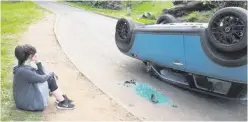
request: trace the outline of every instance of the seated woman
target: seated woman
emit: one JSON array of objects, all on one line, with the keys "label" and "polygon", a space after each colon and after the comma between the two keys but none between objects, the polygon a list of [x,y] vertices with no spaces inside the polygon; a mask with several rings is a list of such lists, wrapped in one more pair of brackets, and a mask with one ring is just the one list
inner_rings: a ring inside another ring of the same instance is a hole
[{"label": "seated woman", "polygon": [[[72,109],[74,108],[74,104],[72,104],[72,100],[68,99],[67,96],[62,94],[57,85],[56,80],[54,73],[45,73],[45,72],[41,63],[38,59],[37,57],[36,50],[33,46],[29,45],[25,44],[27,45],[20,45],[15,48],[15,55],[18,61],[18,65],[14,67],[14,72],[13,70],[14,75],[13,82],[13,90],[14,100],[17,108],[22,110],[33,111],[43,111],[47,105],[48,103],[48,99],[49,93],[50,91],[55,98],[56,98],[57,102],[57,108],[60,109]],[[37,67],[37,69],[31,66],[32,62],[36,63]]]}]

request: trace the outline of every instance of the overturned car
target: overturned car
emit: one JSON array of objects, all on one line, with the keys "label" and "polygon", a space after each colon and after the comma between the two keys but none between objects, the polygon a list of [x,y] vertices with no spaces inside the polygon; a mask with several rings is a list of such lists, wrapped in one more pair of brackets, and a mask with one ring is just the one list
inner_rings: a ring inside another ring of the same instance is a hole
[{"label": "overturned car", "polygon": [[247,10],[237,7],[228,7],[219,10],[214,14],[209,23],[178,23],[173,16],[166,14],[162,16],[157,20],[157,24],[151,25],[138,25],[128,19],[123,18],[119,19],[116,25],[115,39],[118,49],[123,53],[144,62],[149,73],[156,76],[162,80],[182,87],[216,96],[228,98],[247,98],[246,94],[247,90]]}]

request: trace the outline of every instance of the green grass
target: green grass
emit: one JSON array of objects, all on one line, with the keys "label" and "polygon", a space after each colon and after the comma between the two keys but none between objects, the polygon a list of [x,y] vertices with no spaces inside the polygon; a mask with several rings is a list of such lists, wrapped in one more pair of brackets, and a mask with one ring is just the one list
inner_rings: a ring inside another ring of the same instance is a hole
[{"label": "green grass", "polygon": [[154,8],[152,2],[145,2],[142,4],[135,7],[134,6],[134,10],[132,11],[139,12],[150,12],[157,13],[161,13],[163,9],[167,8],[171,8],[173,5],[173,3],[169,1],[155,1],[154,4]]},{"label": "green grass", "polygon": [[45,10],[39,7],[39,6],[32,2],[18,2],[14,3],[6,2],[1,2],[1,10],[2,14],[1,19],[1,121],[21,121],[36,120],[40,120],[41,118],[41,113],[26,112],[22,111],[16,109],[14,104],[12,92],[12,72],[14,61],[15,61],[14,56],[14,49],[17,44],[18,44],[18,40],[20,36],[27,28],[30,24],[42,18],[44,15]]},{"label": "green grass", "polygon": [[111,10],[105,9],[93,8],[89,6],[81,4],[70,2],[66,2],[66,3],[76,7],[82,8],[86,10],[99,13],[121,18],[121,17],[130,18],[135,21],[141,23],[145,24],[148,23],[155,23],[156,21],[157,20],[153,20],[145,19],[141,18],[141,15],[145,12],[151,12],[156,16],[154,17],[158,17],[161,13],[163,9],[172,7],[173,5],[171,1],[156,1],[155,3],[154,1],[154,6],[152,6],[152,2],[144,2],[141,4],[135,5],[131,7],[133,7],[131,11],[131,16],[128,16],[125,8],[121,10]]},{"label": "green grass", "polygon": [[[105,9],[93,8],[90,6],[85,5],[83,4],[72,2],[66,2],[62,0],[59,0],[59,2],[64,2],[73,6],[77,7],[90,11],[107,15],[120,18],[123,17],[127,18],[131,18],[133,21],[138,22],[144,24],[151,23],[155,23],[156,21],[157,20],[153,20],[145,19],[141,18],[142,13],[146,12],[150,12],[154,14],[157,19],[162,13],[162,10],[166,8],[168,9],[169,8],[173,7],[173,3],[170,1],[155,1],[154,3],[154,7],[151,1],[148,1],[140,3],[136,1],[132,1],[132,9],[131,16],[128,16],[125,8],[121,10],[113,10]],[[210,11],[205,11],[201,12],[197,11],[191,12],[189,15],[185,16],[182,17],[184,22],[209,22],[209,21],[211,17],[215,12],[215,9],[214,9]]]},{"label": "green grass", "polygon": [[204,22],[208,23],[209,22],[211,17],[212,17],[216,10],[214,9],[210,11],[205,11],[201,12],[197,11],[192,12],[188,15],[184,17],[184,21],[187,22]]}]

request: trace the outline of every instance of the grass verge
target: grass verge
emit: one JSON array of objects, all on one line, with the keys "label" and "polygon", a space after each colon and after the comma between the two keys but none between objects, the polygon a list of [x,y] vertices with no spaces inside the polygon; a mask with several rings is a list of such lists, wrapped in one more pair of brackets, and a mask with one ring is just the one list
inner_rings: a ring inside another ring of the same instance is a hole
[{"label": "grass verge", "polygon": [[190,13],[189,15],[185,16],[184,17],[184,21],[187,22],[199,22],[208,23],[213,15],[216,11],[216,9],[212,9],[214,10],[206,11],[201,11],[203,12],[195,11]]},{"label": "grass verge", "polygon": [[121,10],[113,10],[105,9],[93,8],[90,6],[85,5],[73,2],[64,2],[64,3],[77,7],[90,11],[107,15],[120,18],[123,17],[127,18],[131,18],[133,21],[138,22],[144,24],[150,23],[154,23],[157,21],[155,20],[145,19],[141,18],[141,15],[145,12],[151,12],[155,15],[156,19],[161,13],[163,9],[172,7],[173,5],[171,1],[158,1],[154,2],[154,7],[152,3],[153,2],[146,1],[148,2],[142,2],[144,3],[133,6],[132,11],[131,9],[131,14],[129,17],[127,14],[126,8],[125,8]]},{"label": "grass verge", "polygon": [[40,19],[44,16],[45,10],[34,3],[32,2],[10,2],[4,1],[6,2],[1,2],[1,14],[2,12],[1,19],[1,121],[21,121],[40,120],[41,118],[41,114],[39,113],[27,112],[21,111],[16,109],[14,104],[12,90],[12,70],[15,58],[14,57],[14,49],[15,47],[18,43],[18,39],[22,33],[23,32],[27,29],[30,24]]},{"label": "grass verge", "polygon": [[[157,22],[155,21],[157,20],[143,19],[142,20],[141,15],[145,12],[149,12],[153,13],[154,16],[155,14],[155,18],[157,18],[162,14],[162,10],[166,8],[168,9],[169,8],[173,7],[173,3],[170,1],[155,1],[154,4],[150,1],[148,1],[140,3],[137,1],[132,1],[136,3],[131,7],[133,7],[132,9],[131,16],[128,16],[127,13],[125,6],[124,9],[120,10],[112,10],[106,9],[94,8],[85,4],[83,4],[79,2],[70,2],[62,0],[58,0],[58,2],[63,2],[70,5],[80,8],[84,9],[85,10],[103,14],[119,18],[123,17],[132,19],[133,21],[144,24],[149,24]],[[216,10],[214,9],[210,11],[201,11],[203,12],[195,11],[190,13],[186,16],[180,17],[182,22],[201,22],[205,23],[209,22],[209,21],[211,17],[215,12]]]}]

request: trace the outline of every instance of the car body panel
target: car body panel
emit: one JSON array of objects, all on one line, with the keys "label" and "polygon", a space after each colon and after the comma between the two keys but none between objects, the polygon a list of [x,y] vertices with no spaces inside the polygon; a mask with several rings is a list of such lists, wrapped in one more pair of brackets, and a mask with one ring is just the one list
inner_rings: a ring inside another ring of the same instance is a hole
[{"label": "car body panel", "polygon": [[200,36],[190,36],[185,35],[184,38],[185,57],[186,63],[186,71],[189,72],[200,74],[207,76],[216,78],[226,80],[237,82],[246,83],[247,81],[247,65],[244,65],[240,67],[225,67],[217,64],[210,59],[209,58],[204,52],[204,51],[202,48],[200,40]]},{"label": "car body panel", "polygon": [[172,63],[177,62],[184,64],[185,64],[184,48],[183,39],[183,35],[175,35],[155,34],[144,34],[140,33],[135,35],[135,39],[131,51],[130,49],[130,54],[136,54],[139,59],[143,60],[152,61],[157,64],[164,66],[166,65],[167,66],[171,68],[175,68],[177,69],[184,70],[184,65],[179,66]]}]

